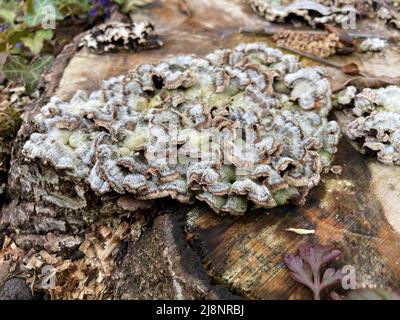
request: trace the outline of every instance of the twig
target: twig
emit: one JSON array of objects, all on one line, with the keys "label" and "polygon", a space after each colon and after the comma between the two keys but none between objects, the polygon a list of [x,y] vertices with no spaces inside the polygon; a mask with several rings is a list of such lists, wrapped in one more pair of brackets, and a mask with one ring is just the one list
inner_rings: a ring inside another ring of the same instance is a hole
[{"label": "twig", "polygon": [[275,33],[280,31],[282,30],[281,28],[277,28],[267,29],[267,27],[255,27],[257,28],[251,27],[242,27],[244,28],[240,28],[239,31],[241,33],[249,34],[262,35],[266,35],[270,36],[275,34]]},{"label": "twig", "polygon": [[[310,54],[306,53],[293,49],[283,46],[277,46],[278,48],[289,51],[293,53],[321,63],[340,70],[345,73],[348,74],[354,73],[354,68],[351,72],[345,71],[350,68],[348,67],[352,64],[345,65],[342,65],[323,58]],[[369,76],[368,75],[364,73],[358,72],[358,75],[365,77]],[[354,62],[354,67],[358,67],[357,66]]]},{"label": "twig", "polygon": [[[245,27],[240,30],[241,33],[249,33],[261,35],[271,36],[278,32],[286,29],[279,27]],[[354,32],[346,30],[346,34],[355,39],[359,39],[376,38],[383,39],[391,42],[395,42],[400,40],[400,36],[386,36],[371,34],[360,32]],[[327,35],[330,33],[324,30],[319,30],[297,29],[296,30],[288,29],[297,32],[302,32],[310,34],[316,34]]]},{"label": "twig", "polygon": [[277,45],[278,48],[289,51],[293,53],[307,58],[324,64],[332,67],[341,69],[342,67],[342,65],[338,64],[328,60],[314,55],[299,51],[295,49],[289,48],[285,46],[279,45]]}]

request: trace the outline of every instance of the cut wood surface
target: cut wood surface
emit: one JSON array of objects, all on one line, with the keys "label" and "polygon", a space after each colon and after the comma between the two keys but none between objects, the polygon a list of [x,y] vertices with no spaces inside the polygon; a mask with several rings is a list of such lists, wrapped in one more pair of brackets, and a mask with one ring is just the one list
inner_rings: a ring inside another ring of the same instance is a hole
[{"label": "cut wood surface", "polygon": [[[368,160],[352,148],[345,140],[341,142],[335,163],[344,167],[341,176],[330,175],[325,177],[321,185],[312,190],[304,207],[287,206],[271,210],[263,210],[238,218],[217,216],[207,208],[197,208],[190,212],[187,218],[187,228],[194,247],[198,250],[211,277],[226,284],[232,291],[243,297],[254,299],[298,299],[311,298],[312,294],[290,278],[283,260],[284,253],[296,251],[297,245],[302,242],[308,242],[334,245],[342,250],[342,255],[335,266],[352,265],[355,269],[358,287],[372,287],[381,286],[400,290],[400,234],[390,224],[386,215],[397,215],[399,211],[391,212],[395,205],[382,206],[382,190],[389,181],[382,179],[381,169],[387,169],[382,165],[373,164],[373,170]],[[297,228],[315,230],[315,235],[301,235],[285,230],[289,228]],[[384,190],[394,196],[399,190],[398,183]],[[391,176],[399,178],[400,172],[398,168],[391,170]],[[394,204],[400,200],[384,193]]]},{"label": "cut wood surface", "polygon": [[[209,276],[212,283],[223,284],[232,294],[251,299],[298,299],[311,298],[312,294],[291,279],[283,261],[283,254],[295,251],[300,242],[310,242],[335,245],[344,252],[334,266],[353,265],[356,271],[357,287],[382,286],[400,290],[400,167],[382,165],[356,151],[346,139],[342,138],[334,164],[342,166],[343,170],[339,176],[332,173],[325,176],[318,187],[312,190],[304,207],[285,206],[271,210],[259,210],[240,217],[219,216],[206,207],[197,204],[187,210],[185,225],[186,234],[180,234],[187,246],[193,248]],[[144,11],[144,15],[152,21],[164,44],[162,48],[136,53],[107,54],[99,56],[84,49],[77,51],[58,72],[59,84],[48,92],[69,100],[78,89],[92,91],[98,88],[101,80],[125,73],[143,62],[157,61],[170,54],[191,54],[204,55],[216,48],[233,47],[240,42],[263,41],[272,44],[267,37],[241,34],[239,29],[257,25],[270,26],[263,19],[257,16],[241,1],[229,1],[193,0],[187,2],[193,14],[189,17],[179,10],[179,0],[157,2]],[[337,62],[356,61],[362,69],[377,75],[400,76],[400,54],[398,48],[388,50],[391,66],[387,66],[376,56],[361,59],[359,53],[343,59],[335,57]],[[129,250],[128,261],[124,261],[125,273],[130,267],[147,268],[139,262],[157,263],[154,252],[150,252],[147,258],[134,257],[134,248],[145,255],[144,243],[142,239]],[[146,294],[152,298],[177,298],[159,285],[160,294],[148,293],[151,287],[145,286]],[[137,291],[130,293],[126,286],[120,286],[115,294],[122,298],[121,290],[127,292],[125,298],[138,298]],[[328,73],[334,87],[347,78],[335,72]],[[190,298],[204,298],[204,282],[198,282],[198,293],[187,293]],[[297,228],[315,230],[315,234],[301,235],[285,230],[289,228]],[[154,225],[153,230],[170,230],[164,226],[175,222],[160,220]],[[144,273],[138,271],[137,275],[128,275],[124,278],[127,283],[137,283],[137,276]],[[12,184],[10,192],[18,195],[22,193],[17,184]],[[38,111],[42,105],[37,105],[30,115]],[[14,151],[14,157],[18,157],[18,143]],[[149,234],[144,238],[153,239],[154,234]],[[169,253],[174,256],[180,250]],[[310,65],[316,62],[304,61]],[[214,297],[222,297],[214,292]]]}]

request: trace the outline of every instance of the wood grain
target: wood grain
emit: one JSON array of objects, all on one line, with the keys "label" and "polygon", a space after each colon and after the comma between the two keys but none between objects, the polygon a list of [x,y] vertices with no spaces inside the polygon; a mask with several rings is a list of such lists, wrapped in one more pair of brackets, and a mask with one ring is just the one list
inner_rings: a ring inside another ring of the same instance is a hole
[{"label": "wood grain", "polygon": [[[312,243],[333,244],[342,250],[343,254],[333,266],[353,265],[356,272],[357,287],[369,287],[382,286],[400,290],[400,235],[391,228],[386,218],[378,196],[372,187],[374,184],[368,160],[352,148],[347,142],[343,139],[335,163],[344,167],[340,177],[332,174],[326,177],[321,185],[313,190],[305,206],[300,208],[288,206],[271,210],[261,210],[239,218],[217,216],[206,207],[198,208],[188,213],[187,228],[194,247],[198,250],[211,276],[229,287],[234,292],[249,299],[288,299],[311,298],[311,294],[298,285],[291,279],[283,262],[283,255],[288,252],[295,252],[298,244],[304,241]],[[291,228],[315,229],[315,235],[299,235],[285,230]]]}]

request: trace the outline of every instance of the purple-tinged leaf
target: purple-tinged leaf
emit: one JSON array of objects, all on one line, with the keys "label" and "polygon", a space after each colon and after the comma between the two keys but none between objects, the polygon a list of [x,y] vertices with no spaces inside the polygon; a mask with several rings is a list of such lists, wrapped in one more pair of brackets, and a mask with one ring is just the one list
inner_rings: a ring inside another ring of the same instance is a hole
[{"label": "purple-tinged leaf", "polygon": [[308,244],[303,243],[298,246],[299,253],[302,258],[313,268],[318,269],[327,263],[337,258],[341,253],[341,251],[337,249],[332,246],[323,246],[319,245],[311,246]]},{"label": "purple-tinged leaf", "polygon": [[343,273],[342,270],[339,270],[335,271],[335,269],[331,268],[327,268],[329,269],[326,269],[322,278],[321,284],[320,286],[321,290],[322,290],[330,286],[336,285],[337,284],[341,282],[343,277]]},{"label": "purple-tinged leaf", "polygon": [[303,259],[302,261],[301,257],[290,254],[286,254],[284,259],[290,271],[291,276],[298,282],[299,282],[307,286],[312,290],[313,284],[313,280],[309,270],[307,270],[307,268],[304,264]]},{"label": "purple-tinged leaf", "polygon": [[337,258],[341,253],[341,251],[332,246],[326,246],[318,245],[312,246],[309,244],[303,243],[298,246],[299,255],[296,256],[291,254],[287,254],[284,259],[287,266],[293,279],[300,283],[306,285],[309,289],[313,291],[315,300],[319,300],[321,291],[327,287],[335,285],[341,281],[343,272],[332,269],[327,269],[323,274],[321,279],[322,271],[323,266]]}]

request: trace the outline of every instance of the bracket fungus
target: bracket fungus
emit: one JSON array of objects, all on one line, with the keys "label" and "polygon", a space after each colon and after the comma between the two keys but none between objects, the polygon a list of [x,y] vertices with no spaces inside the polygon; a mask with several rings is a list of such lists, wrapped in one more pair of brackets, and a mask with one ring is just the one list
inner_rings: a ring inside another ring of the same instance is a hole
[{"label": "bracket fungus", "polygon": [[283,22],[292,17],[300,18],[312,27],[329,23],[340,24],[344,26],[353,24],[358,10],[353,6],[348,4],[344,1],[325,0],[313,1],[291,0],[247,0],[254,12],[263,17],[267,20],[273,22]]},{"label": "bracket fungus", "polygon": [[400,165],[400,87],[396,86],[389,86],[385,88],[373,89],[367,88],[358,93],[355,87],[350,86],[338,93],[338,100],[339,105],[349,105],[353,106],[352,113],[353,120],[349,123],[346,129],[347,136],[352,140],[361,141],[364,148],[371,150],[376,153],[378,161],[387,164],[391,164]]},{"label": "bracket fungus", "polygon": [[[377,16],[387,24],[392,26],[397,29],[400,29],[400,9],[398,5],[396,6],[392,6],[384,2],[384,4],[380,6],[379,10],[377,12]],[[392,1],[393,3],[396,1]]]},{"label": "bracket fungus", "polygon": [[363,52],[380,52],[384,50],[388,45],[388,44],[387,40],[378,38],[366,38],[360,45],[360,50]]},{"label": "bracket fungus", "polygon": [[142,22],[127,24],[129,23],[111,22],[110,23],[102,24],[91,30],[85,35],[79,44],[80,47],[86,47],[93,52],[100,54],[109,52],[126,51],[137,51],[154,48],[162,46],[162,43],[156,34],[154,34],[154,26],[149,22]]},{"label": "bracket fungus", "polygon": [[376,18],[400,30],[400,10],[398,5],[396,5],[396,0],[301,0],[247,0],[253,11],[267,20],[273,22],[285,22],[293,18],[303,21],[314,28],[318,26],[322,26],[328,23],[340,25],[344,29],[355,29],[355,24],[358,17],[365,17]]},{"label": "bracket fungus", "polygon": [[71,179],[85,185],[100,196],[113,192],[141,200],[160,198],[169,196],[184,203],[191,203],[196,199],[204,201],[218,213],[244,214],[248,208],[270,208],[289,203],[303,205],[310,189],[318,184],[324,169],[328,168],[337,148],[340,131],[337,122],[326,120],[332,105],[330,84],[319,67],[302,68],[296,57],[289,55],[260,43],[239,44],[235,49],[217,50],[202,58],[191,55],[172,56],[156,64],[143,63],[130,73],[104,81],[99,90],[89,94],[79,90],[68,103],[54,96],[34,119],[36,130],[25,144],[22,151],[27,161],[35,160],[61,171]]}]

